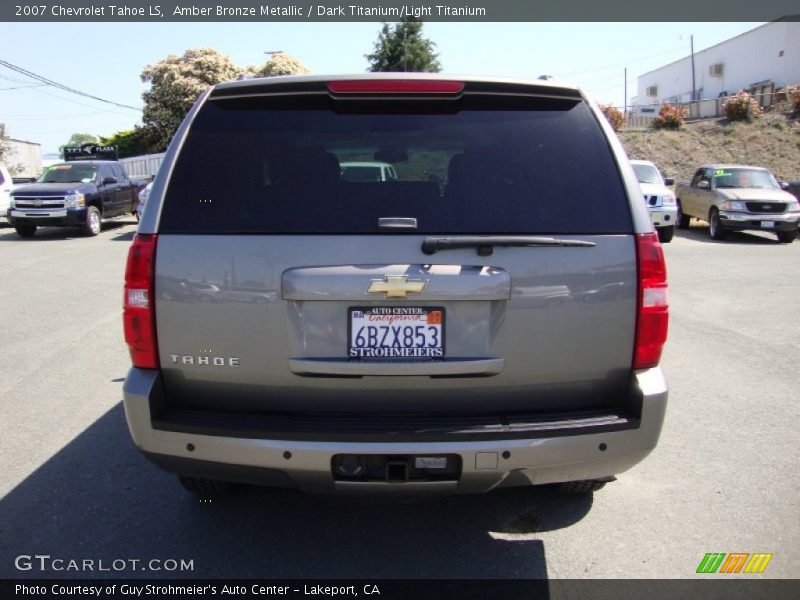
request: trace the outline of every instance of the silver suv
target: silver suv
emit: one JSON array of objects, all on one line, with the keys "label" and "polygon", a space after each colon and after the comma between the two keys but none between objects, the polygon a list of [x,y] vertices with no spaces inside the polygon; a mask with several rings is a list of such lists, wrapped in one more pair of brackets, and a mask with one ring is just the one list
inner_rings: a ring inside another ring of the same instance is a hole
[{"label": "silver suv", "polygon": [[[202,494],[220,493],[229,481],[295,487],[311,492],[471,493],[507,486],[559,483],[563,491],[590,492],[645,458],[657,443],[667,403],[667,385],[659,364],[668,318],[665,262],[633,170],[601,113],[578,89],[541,81],[384,74],[349,77],[281,77],[219,84],[200,98],[176,133],[157,176],[129,255],[125,283],[124,327],[133,363],[124,386],[124,407],[134,443],[152,462],[180,476],[185,487]],[[342,163],[388,163],[398,178],[378,181],[344,181]],[[200,291],[205,285],[219,289],[213,299]]]}]

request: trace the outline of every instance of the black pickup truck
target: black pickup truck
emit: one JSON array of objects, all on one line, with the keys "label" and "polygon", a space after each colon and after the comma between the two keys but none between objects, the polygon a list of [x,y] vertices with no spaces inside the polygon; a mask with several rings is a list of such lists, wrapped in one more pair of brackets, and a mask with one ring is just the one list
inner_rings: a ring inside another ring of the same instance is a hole
[{"label": "black pickup truck", "polygon": [[8,215],[9,220],[20,237],[32,237],[39,226],[80,227],[87,235],[94,236],[100,232],[102,220],[129,214],[135,214],[138,203],[138,185],[128,177],[121,164],[116,161],[116,150],[112,147],[86,145],[79,147],[64,149],[65,162],[48,167],[36,183],[15,188],[12,192]]}]

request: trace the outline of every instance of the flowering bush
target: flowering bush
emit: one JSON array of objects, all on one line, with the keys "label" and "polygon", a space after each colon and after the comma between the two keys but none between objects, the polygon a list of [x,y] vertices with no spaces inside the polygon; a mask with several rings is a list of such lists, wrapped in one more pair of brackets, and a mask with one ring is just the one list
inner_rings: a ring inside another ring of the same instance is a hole
[{"label": "flowering bush", "polygon": [[658,116],[653,120],[652,127],[655,129],[678,129],[683,126],[685,122],[685,118],[688,114],[688,109],[680,106],[672,105],[668,103],[663,103]]},{"label": "flowering bush", "polygon": [[786,88],[785,92],[788,97],[792,107],[792,110],[796,113],[800,113],[800,85],[796,84]]},{"label": "flowering bush", "polygon": [[751,122],[756,118],[763,116],[763,111],[753,97],[745,91],[741,90],[727,100],[723,106],[726,117],[731,121],[746,121]]},{"label": "flowering bush", "polygon": [[622,112],[614,106],[599,104],[599,106],[609,123],[615,132],[620,130],[624,124],[624,116]]}]

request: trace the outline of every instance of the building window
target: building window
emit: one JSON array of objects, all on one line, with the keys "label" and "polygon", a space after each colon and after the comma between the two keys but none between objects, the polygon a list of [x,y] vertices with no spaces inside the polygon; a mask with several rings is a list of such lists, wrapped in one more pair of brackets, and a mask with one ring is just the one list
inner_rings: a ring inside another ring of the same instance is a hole
[{"label": "building window", "polygon": [[649,97],[657,97],[658,93],[658,91],[657,86],[648,86],[646,89],[646,95]]},{"label": "building window", "polygon": [[713,64],[709,66],[709,76],[714,77],[722,77],[724,74],[724,63],[716,63],[718,64]]}]

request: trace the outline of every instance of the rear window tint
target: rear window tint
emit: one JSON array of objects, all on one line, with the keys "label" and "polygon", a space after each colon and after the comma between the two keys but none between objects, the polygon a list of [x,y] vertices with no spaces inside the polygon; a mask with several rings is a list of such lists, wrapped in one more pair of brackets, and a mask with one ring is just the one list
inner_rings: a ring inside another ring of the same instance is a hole
[{"label": "rear window tint", "polygon": [[[322,101],[298,103],[254,98],[208,101],[197,114],[177,160],[165,194],[159,230],[165,233],[387,233],[377,227],[380,217],[416,217],[418,233],[458,234],[629,233],[633,228],[624,189],[609,146],[594,116],[583,102],[572,100],[530,100],[513,102],[510,110],[497,109],[483,101],[477,107],[435,114],[382,113],[375,103],[338,113]],[[383,164],[393,168],[393,178],[376,176]],[[363,170],[357,175],[347,164],[358,163]]]}]

